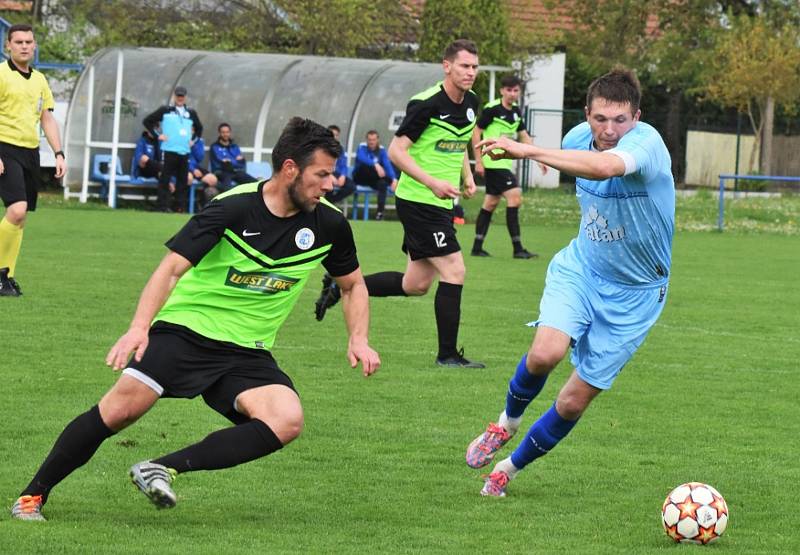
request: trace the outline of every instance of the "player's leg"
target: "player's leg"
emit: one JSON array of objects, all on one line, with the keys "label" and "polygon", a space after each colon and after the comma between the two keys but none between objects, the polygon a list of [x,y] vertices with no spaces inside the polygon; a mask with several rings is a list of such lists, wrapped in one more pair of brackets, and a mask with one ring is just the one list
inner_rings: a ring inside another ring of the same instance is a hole
[{"label": "player's leg", "polygon": [[490,423],[485,431],[474,439],[467,448],[466,459],[468,465],[473,468],[480,468],[489,464],[497,453],[517,432],[521,423],[523,413],[532,400],[537,396],[543,387],[549,374],[565,356],[570,344],[570,337],[560,330],[542,325],[537,331],[529,351],[521,358],[509,383],[506,398],[506,404],[496,423]]},{"label": "player's leg", "polygon": [[174,211],[181,212],[187,211],[188,200],[188,186],[191,181],[189,178],[189,155],[179,155],[177,162],[178,165],[176,175],[174,202]]},{"label": "player's leg", "polygon": [[303,427],[303,413],[299,398],[293,389],[281,384],[273,384],[249,389],[236,396],[235,405],[236,410],[242,417],[237,425],[212,432],[201,441],[170,454],[152,460],[153,463],[173,469],[178,473],[203,470],[214,470],[232,467],[260,458],[280,449],[300,435]]},{"label": "player's leg", "polygon": [[[23,231],[28,211],[35,208],[37,192],[36,183],[38,179],[31,172],[32,168],[25,166],[36,165],[35,160],[29,159],[27,149],[19,149],[0,143],[0,156],[3,160],[4,170],[0,177],[0,196],[6,209],[3,217],[0,221],[0,296],[18,297],[23,293],[15,278],[15,271],[23,237]],[[34,169],[38,171],[38,166]]]},{"label": "player's leg", "polygon": [[555,403],[533,424],[511,456],[497,463],[484,484],[481,494],[489,496],[504,496],[507,483],[530,463],[550,452],[559,442],[567,436],[592,401],[602,390],[584,381],[577,372],[573,372],[568,381],[562,388]]},{"label": "player's leg", "polygon": [[[642,343],[663,309],[667,288],[633,289],[620,287],[595,277],[595,283],[589,287],[584,286],[578,290],[569,285],[569,274],[562,272],[551,272],[551,262],[539,325],[547,321],[560,322],[556,327],[573,330],[567,335],[576,339],[572,351],[571,362],[576,369],[559,394],[556,403],[535,422],[511,457],[496,464],[483,492],[487,495],[503,495],[506,483],[528,464],[550,451],[573,427],[591,402],[602,390],[609,389],[620,372]],[[589,310],[585,314],[574,308],[578,304],[586,304]],[[560,316],[553,310],[559,303],[562,307]],[[570,318],[578,322],[571,328],[569,322]],[[563,314],[575,313],[566,319]],[[553,279],[553,274],[558,274],[559,279]]]},{"label": "player's leg", "polygon": [[23,293],[14,276],[23,236],[23,230],[27,212],[27,201],[16,201],[7,206],[4,217],[0,221],[0,296],[17,297]]},{"label": "player's leg", "polygon": [[[181,156],[173,152],[165,151],[163,154],[163,162],[159,178],[157,192],[156,209],[162,212],[166,212],[170,211],[170,200],[172,189],[171,179],[174,177],[177,179],[178,174],[181,169],[182,165],[180,161]],[[188,169],[184,169],[184,173],[188,172]]]},{"label": "player's leg", "polygon": [[391,181],[386,178],[379,178],[370,183],[371,188],[377,191],[376,220],[382,220],[383,218],[385,209],[387,194]]},{"label": "player's leg", "polygon": [[18,512],[11,511],[14,517],[26,520],[43,520],[40,512],[52,489],[76,469],[84,465],[91,458],[102,443],[108,438],[134,422],[155,403],[159,396],[151,387],[129,375],[122,375],[112,388],[105,394],[98,404],[74,419],[65,427],[37,472],[29,484],[21,493],[16,507]]},{"label": "player's leg", "polygon": [[476,226],[475,237],[471,253],[472,256],[480,256],[484,257],[489,256],[489,253],[483,249],[483,243],[488,232],[492,216],[500,200],[500,196],[488,192],[489,187],[487,183],[487,193],[485,194],[481,209],[476,220]]},{"label": "player's leg", "polygon": [[516,186],[516,178],[514,178],[515,187],[507,190],[503,193],[507,203],[506,214],[506,221],[508,232],[512,242],[513,250],[513,257],[520,259],[528,259],[538,257],[538,254],[527,251],[523,246],[521,242],[521,238],[519,220],[519,209],[522,203],[522,191],[520,187]]},{"label": "player's leg", "polygon": [[[484,364],[466,359],[463,355],[463,349],[459,350],[457,346],[460,323],[462,294],[466,271],[461,251],[457,250],[448,254],[427,259],[439,275],[439,281],[434,302],[438,339],[438,352],[435,364],[442,366],[468,368],[485,368]],[[455,242],[455,237],[446,240]]]},{"label": "player's leg", "polygon": [[234,426],[215,431],[199,442],[162,457],[134,465],[131,470],[132,477],[148,470],[161,473],[161,481],[153,486],[139,487],[153,503],[162,508],[174,506],[177,499],[169,486],[174,474],[192,471],[229,468],[267,455],[280,449],[299,435],[303,426],[303,412],[292,382],[281,370],[268,352],[245,349],[233,352],[228,348],[221,349],[209,339],[192,340],[195,346],[192,356],[196,358],[196,367],[182,365],[181,372],[196,383],[182,394],[189,394],[197,387],[203,387],[202,396],[209,406],[233,422]]}]

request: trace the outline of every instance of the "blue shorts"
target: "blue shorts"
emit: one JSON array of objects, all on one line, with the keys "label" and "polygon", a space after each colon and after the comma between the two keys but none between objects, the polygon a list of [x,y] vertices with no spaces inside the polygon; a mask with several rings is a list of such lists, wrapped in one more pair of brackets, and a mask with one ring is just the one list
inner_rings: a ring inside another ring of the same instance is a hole
[{"label": "blue shorts", "polygon": [[608,281],[570,260],[570,256],[566,249],[555,255],[548,268],[545,287],[541,301],[539,319],[530,324],[555,328],[569,335],[572,340],[571,361],[581,379],[600,389],[609,389],[619,373],[642,343],[662,312],[666,299],[667,285],[643,286],[626,286]]}]

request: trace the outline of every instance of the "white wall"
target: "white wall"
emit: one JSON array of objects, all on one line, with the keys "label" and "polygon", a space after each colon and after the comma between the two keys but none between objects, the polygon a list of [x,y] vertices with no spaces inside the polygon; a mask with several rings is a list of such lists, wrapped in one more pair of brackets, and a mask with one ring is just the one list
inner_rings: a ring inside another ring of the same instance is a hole
[{"label": "white wall", "polygon": [[[560,112],[563,108],[565,69],[565,53],[556,53],[555,54],[533,58],[527,65],[524,105],[529,108],[536,109],[559,110],[554,113],[537,113],[533,123],[533,129],[529,130],[536,144],[550,148],[560,148],[562,137],[562,116]],[[532,180],[528,186],[557,187],[559,182],[559,172],[551,168],[545,175],[541,174],[537,164],[530,164],[530,175]]]}]

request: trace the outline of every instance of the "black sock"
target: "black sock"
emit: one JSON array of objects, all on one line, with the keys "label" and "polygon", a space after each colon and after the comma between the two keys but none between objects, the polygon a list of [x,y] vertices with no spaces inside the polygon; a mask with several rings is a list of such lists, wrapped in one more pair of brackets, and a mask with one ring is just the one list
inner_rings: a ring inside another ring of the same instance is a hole
[{"label": "black sock", "polygon": [[398,296],[407,296],[402,287],[403,273],[387,271],[369,275],[364,278],[368,289],[369,295],[375,297]]},{"label": "black sock", "polygon": [[508,230],[513,246],[514,252],[518,252],[524,249],[521,243],[519,222],[518,217],[518,207],[507,207],[506,212],[506,221]]},{"label": "black sock", "polygon": [[85,464],[93,455],[105,439],[116,434],[103,423],[97,404],[90,409],[72,420],[64,429],[56,441],[47,457],[28,486],[23,491],[20,495],[42,495],[44,503],[51,489],[75,470]]},{"label": "black sock", "polygon": [[459,284],[453,284],[440,281],[436,293],[434,303],[439,345],[438,359],[442,359],[455,355],[457,351],[456,347],[460,320],[460,305],[463,286]]},{"label": "black sock", "polygon": [[473,246],[473,251],[478,251],[482,249],[483,242],[488,231],[491,221],[493,212],[481,208],[476,221],[476,227],[475,238]]},{"label": "black sock", "polygon": [[283,445],[271,429],[263,422],[257,419],[253,419],[245,423],[216,431],[208,435],[200,442],[154,460],[152,462],[174,469],[179,473],[188,471],[209,470],[228,468],[260,458],[281,449]]}]

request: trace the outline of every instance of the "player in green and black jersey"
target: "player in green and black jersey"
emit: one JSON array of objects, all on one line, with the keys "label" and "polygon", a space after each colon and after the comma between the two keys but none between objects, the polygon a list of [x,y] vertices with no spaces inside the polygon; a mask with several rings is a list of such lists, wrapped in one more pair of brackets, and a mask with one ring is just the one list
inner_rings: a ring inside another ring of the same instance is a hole
[{"label": "player in green and black jersey", "polygon": [[[521,190],[512,169],[513,162],[509,159],[493,160],[488,156],[481,156],[480,148],[474,147],[483,139],[505,136],[513,138],[518,137],[522,143],[532,144],[532,139],[526,128],[521,112],[517,104],[521,89],[521,80],[512,74],[501,79],[501,98],[486,104],[473,131],[473,148],[475,149],[476,173],[484,177],[486,192],[482,207],[476,222],[476,232],[471,256],[490,256],[483,248],[483,242],[490,226],[492,215],[501,198],[505,197],[507,202],[506,217],[507,228],[512,241],[514,258],[527,259],[538,256],[526,250],[521,243],[518,211],[522,201]],[[547,170],[546,166],[541,166],[543,173]]]},{"label": "player in green and black jersey", "polygon": [[[471,41],[457,40],[446,48],[443,59],[444,81],[410,98],[405,117],[389,147],[389,157],[402,172],[396,191],[397,212],[404,229],[403,251],[408,254],[406,272],[384,272],[367,276],[365,280],[371,296],[391,296],[424,295],[438,276],[439,282],[434,303],[439,343],[436,363],[445,366],[483,368],[482,364],[467,360],[457,348],[461,298],[465,272],[465,266],[453,223],[453,199],[460,195],[459,185],[464,178],[464,196],[471,197],[475,191],[475,184],[470,170],[467,150],[475,123],[478,99],[471,89],[477,74],[478,62],[477,49]],[[327,309],[338,301],[338,289],[326,278],[323,282],[323,290],[316,307],[317,319],[321,321]]]},{"label": "player in green and black jersey", "polygon": [[177,501],[170,484],[176,473],[227,468],[268,455],[295,439],[303,428],[303,411],[290,377],[283,373],[269,352],[277,332],[294,305],[311,272],[321,264],[335,277],[344,299],[344,312],[350,336],[347,354],[353,368],[360,360],[365,377],[373,374],[380,364],[379,355],[368,346],[368,293],[360,271],[351,229],[341,212],[321,197],[332,190],[334,165],[342,149],[329,130],[309,120],[294,118],[287,124],[272,153],[276,173],[270,181],[244,184],[216,197],[167,243],[168,253],[145,286],[129,331],[113,346],[105,361],[116,370],[124,369],[122,376],[98,404],[68,424],[36,475],[12,509],[12,515],[23,520],[43,520],[41,508],[52,488],[78,467],[84,464],[107,438],[134,422],[161,397],[192,398],[201,394],[208,405],[236,424],[213,433],[198,443],[171,454],[132,466],[130,474],[134,482],[157,507],[173,507]]}]

